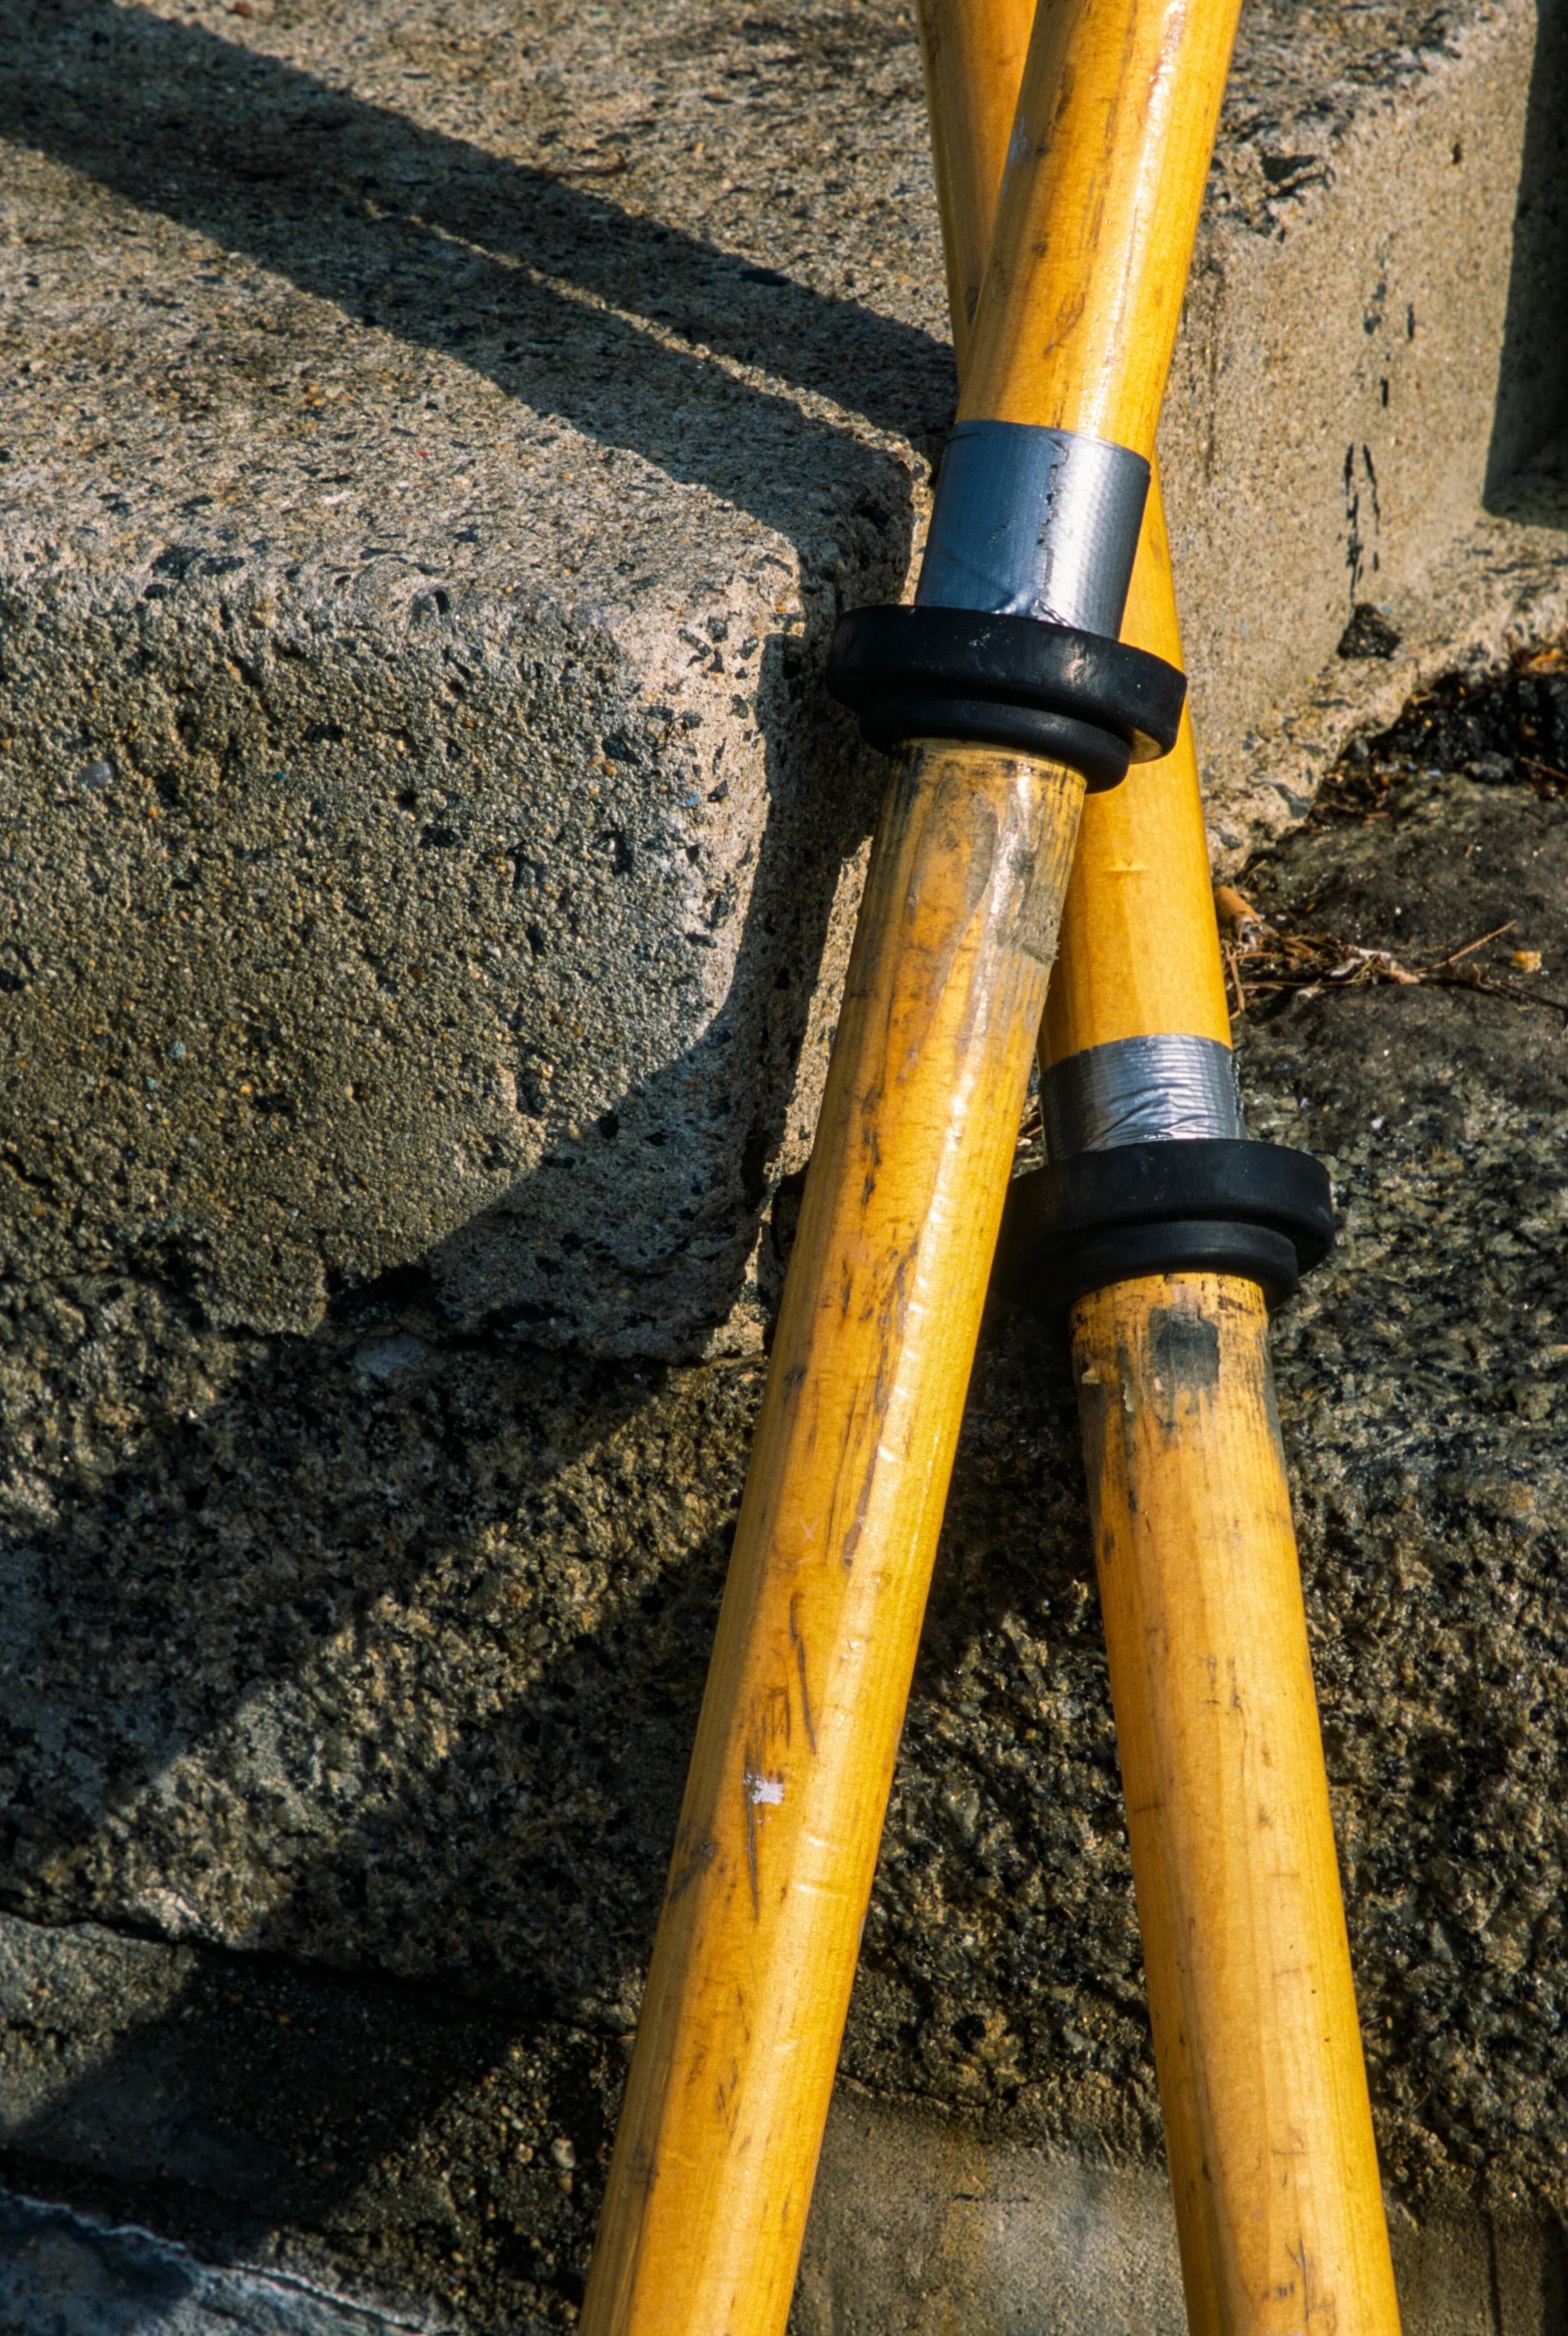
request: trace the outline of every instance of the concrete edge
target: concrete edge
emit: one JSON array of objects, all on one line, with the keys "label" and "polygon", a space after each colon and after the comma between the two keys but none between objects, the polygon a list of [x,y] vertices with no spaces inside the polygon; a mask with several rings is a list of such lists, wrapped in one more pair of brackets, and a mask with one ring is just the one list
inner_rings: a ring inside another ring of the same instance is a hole
[{"label": "concrete edge", "polygon": [[1478,677],[1568,633],[1568,439],[1559,439],[1513,484],[1497,512],[1479,518],[1412,585],[1391,588],[1380,604],[1399,640],[1388,657],[1333,657],[1303,689],[1282,700],[1235,748],[1203,758],[1212,861],[1217,875],[1233,875],[1253,853],[1301,823],[1329,772],[1352,739],[1392,725],[1410,701],[1450,674]]},{"label": "concrete edge", "polygon": [[[1168,2179],[1164,2162],[1118,2163],[989,2140],[962,2120],[878,2102],[841,2085],[826,2138],[791,2323],[792,2336],[1188,2336]],[[1556,2223],[1496,2205],[1457,2201],[1412,2209],[1390,2193],[1386,2205],[1405,2336],[1513,2336],[1556,2327],[1563,2300],[1563,2234]]]},{"label": "concrete edge", "polygon": [[132,2223],[116,2223],[16,2192],[0,2192],[0,2329],[26,2336],[48,2328],[53,2336],[122,2336],[131,2328],[141,2336],[448,2336],[451,2321],[397,2315],[286,2272],[204,2263],[185,2247]]}]

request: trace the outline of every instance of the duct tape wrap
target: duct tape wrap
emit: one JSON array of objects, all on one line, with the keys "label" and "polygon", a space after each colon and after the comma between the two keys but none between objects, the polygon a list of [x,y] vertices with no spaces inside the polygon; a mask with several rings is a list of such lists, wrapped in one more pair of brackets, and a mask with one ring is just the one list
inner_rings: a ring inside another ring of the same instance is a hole
[{"label": "duct tape wrap", "polygon": [[1191,1034],[1164,1033],[1113,1041],[1076,1052],[1051,1065],[1041,1079],[1041,1106],[1047,1154],[1052,1161],[1138,1142],[1166,1140],[1239,1139],[1245,1135],[1233,1050],[1221,1041]]},{"label": "duct tape wrap", "polygon": [[1125,447],[1079,434],[1031,425],[982,420],[961,423],[950,438],[940,472],[915,604],[1029,617],[1114,637],[1119,634],[1150,478],[1149,462]]},{"label": "duct tape wrap", "polygon": [[1001,421],[959,424],[944,455],[915,604],[854,609],[840,620],[828,655],[827,686],[834,696],[857,713],[866,742],[887,752],[912,739],[941,737],[1052,758],[1078,770],[1091,790],[1118,785],[1130,762],[1168,755],[1178,733],[1186,679],[1174,666],[1118,638],[1150,477],[1150,464],[1127,448],[1076,433]]}]

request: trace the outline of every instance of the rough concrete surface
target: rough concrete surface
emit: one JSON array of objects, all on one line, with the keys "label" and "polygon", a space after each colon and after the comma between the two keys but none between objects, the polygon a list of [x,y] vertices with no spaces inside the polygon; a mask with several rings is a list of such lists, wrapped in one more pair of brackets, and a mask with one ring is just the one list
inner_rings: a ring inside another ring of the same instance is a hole
[{"label": "rough concrete surface", "polygon": [[[830,2124],[796,2299],[792,2336],[1187,2336],[1169,2185],[1163,2165],[1108,2162],[981,2137],[965,2121],[934,2122],[844,2090]],[[1411,2336],[1544,2336],[1561,2324],[1565,2257],[1556,2232],[1525,2216],[1467,2211],[1417,2218],[1390,2195],[1389,2228],[1403,2325]]]},{"label": "rough concrete surface", "polygon": [[[902,589],[952,392],[912,26],[897,8],[243,0],[239,8],[17,0],[0,17],[0,2170],[21,2195],[1,2245],[19,2325],[92,2287],[150,2331],[304,2310],[545,2331],[574,2319],[880,774],[820,691],[821,651],[839,607]],[[1250,9],[1179,351],[1165,447],[1217,850],[1266,918],[1238,1027],[1254,1128],[1298,1133],[1334,1163],[1345,1240],[1276,1339],[1359,1973],[1411,2336],[1545,2336],[1565,2302],[1562,1465],[1568,672],[1539,646],[1566,624],[1560,10]],[[797,2309],[799,2335],[1173,2326],[1155,2099],[1069,1387],[1050,1337],[997,1303],[981,1351]]]},{"label": "rough concrete surface", "polygon": [[[313,1329],[332,1295],[418,1261],[450,1326],[667,1360],[760,1349],[770,1296],[758,1217],[806,1156],[877,773],[820,691],[821,651],[840,606],[900,591],[953,393],[914,36],[907,10],[800,0],[762,15],[738,5],[414,5],[15,0],[0,25],[0,340],[7,376],[0,486],[0,764],[7,792],[4,1051],[11,1211],[36,1270],[125,1269],[183,1281],[210,1318],[263,1332]],[[1563,76],[1561,11],[1478,1],[1432,12],[1252,7],[1237,62],[1168,411],[1167,457],[1196,702],[1223,849],[1300,814],[1306,765],[1292,710],[1361,599],[1385,601],[1410,642],[1446,637],[1429,604],[1480,509],[1562,421],[1563,231],[1551,126]],[[1514,529],[1485,553],[1512,581],[1486,597],[1485,650],[1541,629],[1541,574]]]},{"label": "rough concrete surface", "polygon": [[[559,1358],[443,1330],[415,1284],[336,1304],[316,1335],[265,1339],[201,1321],[179,1294],[113,1275],[14,1291],[4,1398],[16,1452],[4,1609],[8,2051],[6,2168],[16,2183],[236,2256],[492,2324],[558,2325],[578,2294],[761,1371],[746,1361],[677,1367]],[[1565,1719],[1562,1243],[1568,1127],[1568,666],[1552,651],[1485,691],[1439,690],[1341,764],[1315,818],[1242,880],[1277,939],[1237,966],[1248,999],[1238,1029],[1253,1128],[1308,1142],[1331,1162],[1343,1215],[1339,1253],[1277,1327],[1276,1352],[1384,2172],[1434,2296],[1497,2253],[1559,2310],[1565,2171]],[[1001,2326],[1073,2326],[1006,2316],[1084,2164],[1105,2168],[1110,2261],[1155,2212],[1159,2130],[1070,1393],[1053,1341],[999,1303],[982,1345],[844,2057],[845,2095],[925,2119],[894,2134],[908,2195],[926,2131],[928,2220],[953,2146],[989,2150],[993,2193],[1034,2170],[984,2252]],[[802,2292],[802,2329],[847,2331],[884,2309],[841,2183]],[[1411,2332],[1537,2325],[1432,2310]],[[932,2290],[978,2293],[973,2249]]]}]

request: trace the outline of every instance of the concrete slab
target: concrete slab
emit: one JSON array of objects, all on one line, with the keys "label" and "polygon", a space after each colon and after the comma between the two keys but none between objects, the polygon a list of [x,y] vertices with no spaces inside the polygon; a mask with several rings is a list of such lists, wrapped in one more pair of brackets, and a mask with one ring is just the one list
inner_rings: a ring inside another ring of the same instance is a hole
[{"label": "concrete slab", "polygon": [[[214,1327],[165,1285],[118,1275],[0,1286],[0,2173],[20,2188],[343,2286],[411,2294],[475,2327],[564,2323],[578,2291],[668,1853],[762,1371],[747,1360],[676,1366],[573,1358],[448,1329],[417,1287],[339,1301],[310,1340]],[[1559,1588],[1568,1496],[1561,1247],[1568,1206],[1568,650],[1527,659],[1486,691],[1436,690],[1341,766],[1321,811],[1246,877],[1249,895],[1313,973],[1253,965],[1238,1036],[1251,1125],[1329,1161],[1341,1211],[1340,1250],[1275,1326],[1276,1366],[1383,2172],[1411,2225],[1412,2295],[1472,2294],[1506,2223],[1522,2302],[1502,2332],[1552,2325],[1564,2299],[1568,1950],[1568,1629]],[[1054,1341],[998,1304],[981,1344],[843,2053],[847,2097],[889,2125],[885,2189],[868,2196],[850,2126],[808,2301],[821,2326],[899,2328],[887,2298],[910,2258],[968,2336],[1085,2226],[1082,2282],[1034,2285],[1025,2330],[1097,2312],[1153,2244],[1160,2130],[1070,1381]],[[953,2151],[975,2151],[984,2187],[956,2202]],[[1468,2302],[1431,2328],[1476,2336]],[[938,2138],[904,2149],[906,2114]]]},{"label": "concrete slab", "polygon": [[[593,2114],[566,2088],[542,2102],[518,2027],[472,2005],[401,1991],[354,1995],[328,1978],[80,1926],[48,1931],[0,1914],[0,2159],[14,2176],[145,2200],[156,2182],[158,2219],[184,2227],[190,2246],[118,2217],[0,2189],[0,2330],[73,2336],[325,2336],[506,2327],[533,2336],[559,2326],[572,2288],[549,2275],[566,2229],[579,2252],[585,2218],[557,2159],[596,2159]],[[969,2119],[878,2099],[842,2085],[830,2121],[790,2325],[797,2336],[1184,2336],[1187,2327],[1166,2174],[1160,2161],[1021,2145]],[[1553,2326],[1563,2303],[1563,2236],[1555,2220],[1519,2209],[1412,2212],[1396,2195],[1388,2203],[1406,2336],[1515,2336]],[[466,2267],[496,2253],[500,2221],[516,2261],[511,2280],[464,2292]],[[389,2058],[415,2075],[418,2111],[397,2116],[382,2073]]]},{"label": "concrete slab", "polygon": [[394,2318],[301,2280],[267,2276],[245,2268],[208,2266],[185,2249],[133,2226],[116,2227],[56,2205],[0,2192],[0,2328],[15,2336],[400,2336],[404,2330],[436,2333],[439,2322]]},{"label": "concrete slab", "polygon": [[[792,2320],[792,2336],[1188,2336],[1168,2178],[1162,2164],[1127,2164],[989,2141],[971,2128],[863,2099],[844,2089],[830,2124]],[[1404,2336],[1503,2336],[1552,2327],[1565,2294],[1562,2236],[1555,2223],[1471,2211],[1418,2217],[1392,2196],[1388,2199],[1390,2235]]]},{"label": "concrete slab", "polygon": [[[1373,652],[1335,657],[1302,688],[1261,717],[1245,745],[1252,769],[1268,772],[1281,811],[1298,813],[1314,800],[1348,745],[1395,724],[1404,707],[1437,685],[1456,679],[1480,680],[1568,630],[1568,440],[1554,439],[1491,496],[1494,508],[1453,539],[1443,557],[1413,581],[1388,584],[1379,606],[1385,625]],[[1228,824],[1221,809],[1211,819],[1211,850],[1216,870],[1232,875],[1256,846],[1259,831]]]},{"label": "concrete slab", "polygon": [[[0,23],[0,339],[9,369],[0,448],[0,1410],[5,1428],[0,1620],[1,2168],[21,2191],[187,2242],[200,2261],[477,2329],[570,2325],[733,1518],[795,1174],[805,1157],[878,774],[820,695],[820,652],[839,606],[901,588],[951,394],[912,28],[896,10],[305,0],[14,0]],[[1348,1215],[1343,1257],[1280,1329],[1281,1375],[1383,2150],[1418,2336],[1552,2326],[1562,2313],[1563,1685],[1558,1244],[1565,1103],[1550,1003],[1419,986],[1295,999],[1242,1027],[1253,1122],[1331,1153]],[[1560,15],[1506,1],[1444,13],[1250,11],[1165,434],[1218,849],[1228,864],[1302,812],[1339,751],[1451,668],[1497,665],[1562,625]],[[984,1344],[845,2057],[846,2090],[799,2306],[803,2336],[936,2311],[1030,2332],[1172,2310],[1153,2087],[1069,1395],[1044,1336],[998,1316]],[[1568,699],[1550,664],[1395,744],[1376,824],[1325,818],[1258,880],[1281,916],[1330,899],[1359,945],[1455,947],[1510,919],[1552,973],[1568,949],[1555,772],[1568,767]],[[1374,598],[1397,641],[1385,659],[1335,655],[1356,601]],[[1082,2281],[1053,2287],[1029,2266],[1078,2244]]]},{"label": "concrete slab", "polygon": [[[756,1352],[774,1274],[758,1221],[807,1150],[878,774],[820,693],[820,653],[839,606],[901,589],[952,392],[914,35],[907,12],[803,0],[761,17],[740,6],[403,5],[16,0],[0,29],[5,415],[0,481],[0,765],[7,793],[6,1255],[44,1272],[123,1268],[176,1280],[219,1323],[308,1331],[332,1296],[418,1264],[450,1326],[634,1357]],[[1164,434],[1199,716],[1222,850],[1300,813],[1292,706],[1365,595],[1412,608],[1489,492],[1562,420],[1562,233],[1551,130],[1563,71],[1561,15],[1505,0],[1424,15],[1372,6],[1326,17],[1256,3],[1247,16]]]}]

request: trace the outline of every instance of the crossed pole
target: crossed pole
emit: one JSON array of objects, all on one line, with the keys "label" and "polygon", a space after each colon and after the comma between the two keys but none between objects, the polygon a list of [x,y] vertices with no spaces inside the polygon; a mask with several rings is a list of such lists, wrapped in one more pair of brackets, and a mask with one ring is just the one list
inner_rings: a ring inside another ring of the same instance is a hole
[{"label": "crossed pole", "polygon": [[[1018,1190],[1004,1271],[1018,1295],[1069,1306],[1074,1368],[1168,2156],[1192,2336],[1283,2336],[1296,2329],[1392,2336],[1398,2324],[1267,1344],[1265,1295],[1283,1299],[1327,1243],[1326,1194],[1297,1157],[1243,1143],[1191,721],[1185,711],[1174,754],[1086,802],[1040,1045],[1042,1105],[1054,1170]],[[924,0],[922,28],[956,344],[963,365],[1030,30],[1031,0]],[[1158,474],[1154,472],[1123,621],[1123,636],[1179,665],[1182,651]],[[1112,1151],[1145,1169],[1193,1163],[1162,1212],[1064,1231],[1066,1177],[1091,1186]],[[1166,1269],[1090,1286],[1118,1238],[1128,1239]],[[1250,1243],[1249,1272],[1215,1272],[1227,1244]]]},{"label": "crossed pole", "polygon": [[1327,1190],[1317,1165],[1241,1137],[1163,523],[1150,484],[1154,439],[1235,26],[1236,0],[1042,0],[1026,50],[1013,0],[927,0],[925,44],[963,394],[913,608],[860,610],[839,629],[829,683],[898,762],[875,843],[584,2310],[584,2336],[778,2336],[787,2315],[951,1467],[1058,927],[1064,944],[1040,1051],[1051,1166],[1014,1197],[1002,1271],[1018,1296],[1069,1317],[1188,2308],[1194,2330],[1382,2336],[1396,2325],[1265,1339],[1266,1307],[1327,1244]]}]

